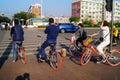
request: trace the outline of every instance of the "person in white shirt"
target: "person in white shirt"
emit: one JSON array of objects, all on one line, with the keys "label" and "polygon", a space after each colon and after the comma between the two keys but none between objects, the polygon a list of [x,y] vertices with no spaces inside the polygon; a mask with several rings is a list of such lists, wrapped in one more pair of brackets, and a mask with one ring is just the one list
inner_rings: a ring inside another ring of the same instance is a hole
[{"label": "person in white shirt", "polygon": [[[91,35],[89,36],[95,36],[99,34],[100,35],[100,39],[101,41],[99,45],[98,45],[96,49],[97,49],[100,56],[102,57],[101,61],[105,60],[106,56],[104,53],[103,49],[108,45],[110,44],[110,33],[108,25],[108,22],[107,21],[103,21],[100,27],[100,30],[98,32]],[[100,62],[99,60],[98,62]]]}]

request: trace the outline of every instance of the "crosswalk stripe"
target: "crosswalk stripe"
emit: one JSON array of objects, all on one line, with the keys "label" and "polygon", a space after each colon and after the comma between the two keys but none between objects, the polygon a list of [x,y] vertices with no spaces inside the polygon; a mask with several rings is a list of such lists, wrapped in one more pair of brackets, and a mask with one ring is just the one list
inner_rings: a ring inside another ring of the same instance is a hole
[{"label": "crosswalk stripe", "polygon": [[[37,29],[34,30],[24,30],[25,34],[24,36],[25,40],[24,39],[23,45],[25,48],[26,53],[27,55],[31,55],[37,53],[37,49],[40,45],[41,47],[41,44],[45,41],[46,37],[47,36],[43,33],[44,32]],[[11,43],[11,40],[8,40],[9,36],[9,32],[10,31],[6,32],[7,33],[3,35],[5,36],[1,39],[3,40],[0,40],[0,57],[3,56],[4,53],[10,53],[9,57],[10,56],[14,55],[13,54],[13,51],[12,46],[8,45]],[[65,38],[58,37],[57,42],[57,43],[56,47],[57,51],[61,51],[61,47],[62,49],[64,46],[64,48],[69,46],[69,41],[64,39]],[[37,37],[37,35],[39,35],[42,34],[41,37]],[[50,48],[46,48],[46,53],[49,49]],[[62,35],[64,36],[64,34],[59,34]],[[8,56],[6,55],[8,54],[4,55],[4,56]]]}]

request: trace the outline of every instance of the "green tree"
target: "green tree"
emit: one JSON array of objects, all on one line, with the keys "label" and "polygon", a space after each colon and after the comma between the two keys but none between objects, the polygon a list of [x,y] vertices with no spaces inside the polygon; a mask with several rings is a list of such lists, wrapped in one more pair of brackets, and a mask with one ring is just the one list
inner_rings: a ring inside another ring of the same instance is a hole
[{"label": "green tree", "polygon": [[34,14],[30,13],[29,13],[22,11],[22,12],[14,14],[14,18],[17,18],[23,21],[24,21],[25,24],[26,22],[26,20],[32,18],[34,18]]},{"label": "green tree", "polygon": [[35,16],[35,15],[31,13],[27,13],[27,19],[34,18]]},{"label": "green tree", "polygon": [[26,20],[27,19],[27,15],[26,14],[28,13],[24,12],[22,12],[14,14],[14,17],[19,19],[23,19]]},{"label": "green tree", "polygon": [[75,22],[75,23],[79,22],[79,18],[75,16],[73,16],[69,18],[70,23],[71,22]]},{"label": "green tree", "polygon": [[92,24],[92,20],[87,20],[87,18],[84,22],[83,20],[84,27],[92,27],[93,25]]},{"label": "green tree", "polygon": [[11,23],[9,22],[11,21],[10,18],[1,16],[0,16],[0,23],[3,22]]}]

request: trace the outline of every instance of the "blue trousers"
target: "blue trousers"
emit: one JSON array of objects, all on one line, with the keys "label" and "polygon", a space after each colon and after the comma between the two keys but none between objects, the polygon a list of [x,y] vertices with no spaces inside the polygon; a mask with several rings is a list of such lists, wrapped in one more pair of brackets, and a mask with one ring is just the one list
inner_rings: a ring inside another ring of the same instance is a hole
[{"label": "blue trousers", "polygon": [[17,60],[17,54],[18,56],[17,52],[18,54],[17,43],[16,45],[17,41],[13,41],[13,60]]},{"label": "blue trousers", "polygon": [[41,58],[45,58],[46,60],[47,57],[45,52],[45,48],[49,46],[50,44],[54,44],[54,48],[53,46],[52,51],[55,51],[56,49],[56,40],[47,40],[41,45],[41,49],[40,47],[38,55],[41,55]]}]

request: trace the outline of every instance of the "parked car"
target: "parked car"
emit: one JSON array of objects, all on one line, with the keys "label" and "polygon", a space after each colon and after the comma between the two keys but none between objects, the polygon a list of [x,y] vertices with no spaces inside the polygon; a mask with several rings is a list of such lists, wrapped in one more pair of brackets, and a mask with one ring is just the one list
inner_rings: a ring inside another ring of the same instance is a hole
[{"label": "parked car", "polygon": [[75,32],[78,28],[78,26],[73,25],[75,24],[69,23],[58,23],[59,28],[61,33],[70,32]]},{"label": "parked car", "polygon": [[0,29],[3,30],[10,30],[10,28],[9,23],[3,22],[1,22],[0,25],[1,28]]}]

